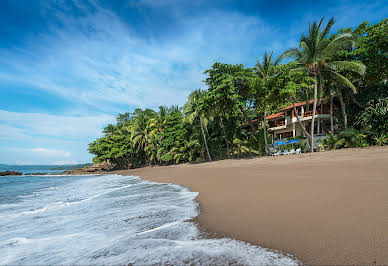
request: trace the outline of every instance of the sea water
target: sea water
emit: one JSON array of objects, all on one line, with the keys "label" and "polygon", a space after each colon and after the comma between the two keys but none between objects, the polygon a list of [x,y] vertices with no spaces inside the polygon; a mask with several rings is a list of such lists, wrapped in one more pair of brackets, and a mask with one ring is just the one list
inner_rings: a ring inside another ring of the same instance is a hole
[{"label": "sea water", "polygon": [[89,176],[9,176],[0,178],[0,264],[21,264],[25,265],[52,264],[188,264],[298,264],[296,260],[276,252],[227,238],[205,238],[195,223],[188,221],[198,215],[198,205],[195,200],[198,194],[178,185],[153,183],[133,176],[107,175],[91,175]]}]

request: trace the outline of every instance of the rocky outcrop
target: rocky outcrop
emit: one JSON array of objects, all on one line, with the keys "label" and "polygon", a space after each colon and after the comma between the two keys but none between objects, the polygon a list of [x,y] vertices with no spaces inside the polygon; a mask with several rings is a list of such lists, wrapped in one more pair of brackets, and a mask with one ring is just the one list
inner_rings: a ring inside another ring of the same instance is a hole
[{"label": "rocky outcrop", "polygon": [[15,171],[2,171],[4,172],[0,172],[0,176],[18,176],[23,175],[23,173]]},{"label": "rocky outcrop", "polygon": [[97,164],[89,165],[79,169],[75,169],[71,171],[66,171],[63,173],[67,174],[71,174],[75,175],[80,174],[87,174],[100,173],[109,171],[113,169],[112,165],[111,165],[107,163],[99,163],[101,164]]},{"label": "rocky outcrop", "polygon": [[52,173],[39,172],[35,172],[37,173],[29,173],[25,175],[49,175]]}]

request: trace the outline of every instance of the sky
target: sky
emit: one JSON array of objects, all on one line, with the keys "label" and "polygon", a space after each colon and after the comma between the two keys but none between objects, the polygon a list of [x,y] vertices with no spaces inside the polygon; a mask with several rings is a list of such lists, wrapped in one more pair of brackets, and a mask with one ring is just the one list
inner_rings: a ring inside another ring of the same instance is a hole
[{"label": "sky", "polygon": [[366,20],[373,24],[388,16],[388,0],[372,1],[361,0],[291,1],[198,0],[194,1],[172,0],[114,0],[110,1],[88,0],[31,0],[27,1],[1,0],[0,5],[0,163],[13,164],[70,164],[91,162],[92,156],[87,152],[88,144],[100,136],[103,127],[114,122],[116,114],[132,111],[136,108],[156,108],[160,105],[183,105],[189,93],[198,88],[206,89],[203,72],[215,62],[242,64],[251,68],[266,50],[277,55],[289,48],[297,46],[301,34],[306,32],[308,23],[323,17],[327,19],[333,16],[337,20],[332,32],[341,28],[354,27]]}]

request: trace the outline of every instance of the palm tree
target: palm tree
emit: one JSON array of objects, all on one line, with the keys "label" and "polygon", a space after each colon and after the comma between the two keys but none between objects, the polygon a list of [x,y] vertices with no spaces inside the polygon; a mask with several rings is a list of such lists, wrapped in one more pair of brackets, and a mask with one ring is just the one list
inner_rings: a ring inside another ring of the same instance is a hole
[{"label": "palm tree", "polygon": [[343,84],[355,90],[355,86],[345,77],[338,72],[341,71],[353,71],[361,74],[365,74],[365,67],[362,63],[350,61],[331,61],[332,56],[340,49],[348,47],[352,44],[351,37],[352,37],[351,33],[342,33],[332,39],[327,38],[334,23],[334,18],[331,18],[325,27],[321,28],[323,20],[323,17],[318,24],[317,22],[309,23],[309,30],[308,35],[302,35],[300,42],[299,48],[293,48],[286,51],[282,54],[281,58],[296,58],[296,66],[295,71],[306,71],[314,80],[314,97],[310,135],[310,151],[313,152],[314,134],[314,127],[317,98],[318,77],[323,73],[327,76],[339,83]]},{"label": "palm tree", "polygon": [[275,67],[280,63],[281,58],[279,57],[273,61],[273,52],[269,55],[265,52],[262,63],[258,59],[255,68],[258,76],[262,81],[263,86],[261,91],[260,89],[261,98],[263,99],[264,111],[264,120],[263,118],[264,123],[263,130],[264,128],[264,133],[265,149],[268,154],[270,154],[270,150],[268,146],[267,137],[267,130],[266,126],[267,122],[266,118],[267,114],[268,99],[270,94],[269,81],[271,78],[279,74],[279,70]]},{"label": "palm tree", "polygon": [[148,109],[144,110],[144,111],[137,107],[134,112],[134,118],[132,124],[130,125],[132,134],[131,138],[134,145],[137,149],[137,151],[144,150],[153,134],[155,133],[155,119],[157,115],[155,111]]},{"label": "palm tree", "polygon": [[150,164],[153,161],[156,166],[157,162],[156,163],[157,156],[157,145],[155,141],[152,141],[148,142],[144,149],[145,152],[149,159]]},{"label": "palm tree", "polygon": [[188,115],[187,117],[190,123],[192,124],[197,117],[199,118],[200,122],[201,130],[204,142],[209,160],[210,161],[212,161],[204,131],[204,118],[200,108],[199,100],[202,98],[205,92],[200,89],[194,91],[189,95],[187,103],[185,104],[183,109],[184,113]]},{"label": "palm tree", "polygon": [[199,140],[193,140],[189,141],[185,141],[182,143],[176,143],[177,147],[172,148],[171,152],[174,154],[174,158],[178,164],[181,161],[189,161],[190,163],[196,159],[196,155],[199,153],[200,145],[198,141]]}]

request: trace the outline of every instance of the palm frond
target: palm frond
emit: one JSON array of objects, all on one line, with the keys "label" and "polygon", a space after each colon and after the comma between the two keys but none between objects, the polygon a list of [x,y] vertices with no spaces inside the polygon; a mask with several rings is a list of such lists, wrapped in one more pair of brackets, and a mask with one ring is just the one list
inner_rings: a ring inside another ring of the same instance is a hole
[{"label": "palm frond", "polygon": [[327,71],[333,75],[334,79],[343,84],[347,86],[352,89],[354,93],[357,93],[357,89],[352,83],[352,82],[345,77],[338,73],[334,71],[330,70],[325,70]]},{"label": "palm frond", "polygon": [[292,72],[306,72],[307,71],[306,67],[302,66],[298,67],[291,69]]},{"label": "palm frond", "polygon": [[332,40],[328,42],[325,48],[323,48],[322,53],[327,55],[331,54],[339,49],[348,48],[346,47],[351,47],[354,43],[351,38],[352,38],[352,34],[350,33],[342,33],[337,36]]},{"label": "palm frond", "polygon": [[297,48],[293,48],[289,49],[282,53],[281,57],[280,55],[280,60],[286,59],[289,58],[299,58],[301,55],[301,51]]},{"label": "palm frond", "polygon": [[333,62],[329,62],[325,65],[329,68],[334,71],[352,71],[357,73],[361,75],[365,74],[366,67],[363,63],[359,62],[349,61],[331,61]]},{"label": "palm frond", "polygon": [[332,16],[328,22],[321,34],[321,37],[322,39],[327,37],[330,32],[330,30],[334,24],[335,22],[334,18]]}]

